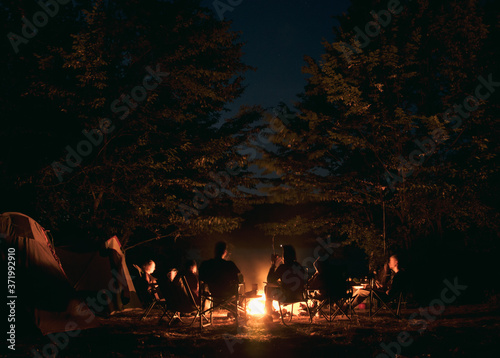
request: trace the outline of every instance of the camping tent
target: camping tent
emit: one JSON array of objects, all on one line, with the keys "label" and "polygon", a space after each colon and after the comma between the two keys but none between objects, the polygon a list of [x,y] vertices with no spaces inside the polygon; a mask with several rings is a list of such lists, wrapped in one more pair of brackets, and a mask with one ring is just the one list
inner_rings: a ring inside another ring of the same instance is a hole
[{"label": "camping tent", "polygon": [[142,305],[138,298],[119,242],[116,235],[108,240],[99,248],[56,247],[56,252],[69,279],[75,290],[83,297],[97,297],[99,305],[90,306],[97,313],[112,314],[122,310],[142,309]]},{"label": "camping tent", "polygon": [[10,309],[14,316],[16,329],[25,330],[35,326],[44,334],[97,327],[98,323],[93,314],[85,303],[76,298],[75,292],[72,288],[56,254],[48,239],[44,229],[34,220],[24,214],[9,212],[0,215],[0,237],[2,266],[8,268],[9,276],[7,301],[11,304]]}]

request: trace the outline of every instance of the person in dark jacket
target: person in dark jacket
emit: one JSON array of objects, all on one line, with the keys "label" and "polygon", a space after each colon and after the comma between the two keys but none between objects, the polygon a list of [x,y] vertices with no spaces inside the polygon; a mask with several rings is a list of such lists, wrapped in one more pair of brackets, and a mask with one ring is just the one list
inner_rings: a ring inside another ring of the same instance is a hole
[{"label": "person in dark jacket", "polygon": [[226,299],[238,293],[238,286],[243,280],[240,270],[233,261],[227,260],[228,256],[227,245],[225,241],[220,241],[215,245],[214,258],[203,262],[200,267],[199,272],[199,276],[200,280],[207,284],[212,297]]},{"label": "person in dark jacket", "polygon": [[[375,281],[375,285],[372,289],[376,291],[380,298],[386,301],[390,301],[397,297],[402,292],[404,292],[407,284],[407,280],[405,271],[399,267],[399,259],[397,255],[392,255],[389,260],[387,267],[390,269],[391,275],[382,275],[388,279],[380,281],[379,280]],[[352,309],[365,300],[370,294],[370,290],[360,289],[357,292],[352,305]]]},{"label": "person in dark jacket", "polygon": [[267,280],[267,284],[265,289],[266,299],[266,315],[272,319],[272,300],[287,301],[301,300],[307,280],[307,275],[305,269],[297,262],[295,248],[291,245],[283,245],[283,258],[276,255],[272,255],[271,260],[271,266],[268,273]]}]

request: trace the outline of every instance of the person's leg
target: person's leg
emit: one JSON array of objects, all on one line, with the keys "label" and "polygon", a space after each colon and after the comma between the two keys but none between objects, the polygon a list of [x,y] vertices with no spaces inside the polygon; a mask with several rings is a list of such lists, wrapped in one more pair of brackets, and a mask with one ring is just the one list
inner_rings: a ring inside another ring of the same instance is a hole
[{"label": "person's leg", "polygon": [[361,303],[370,295],[370,291],[368,290],[361,289],[357,291],[351,306],[352,306],[352,309]]},{"label": "person's leg", "polygon": [[266,286],[265,288],[266,300],[265,305],[265,309],[266,315],[271,315],[273,312],[273,300],[277,299],[281,293],[281,292],[280,288],[276,287],[272,287]]},{"label": "person's leg", "polygon": [[268,286],[265,286],[265,292],[266,298],[265,307],[265,311],[266,315],[271,315],[272,311],[272,302],[273,300],[271,290],[272,292],[272,288]]}]

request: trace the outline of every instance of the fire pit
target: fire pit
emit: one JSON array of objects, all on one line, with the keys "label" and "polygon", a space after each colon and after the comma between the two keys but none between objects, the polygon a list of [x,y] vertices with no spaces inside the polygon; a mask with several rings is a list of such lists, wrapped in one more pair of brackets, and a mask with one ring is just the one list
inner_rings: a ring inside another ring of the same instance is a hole
[{"label": "fire pit", "polygon": [[[246,313],[251,317],[262,317],[266,314],[265,309],[266,296],[263,291],[257,291],[256,295],[249,297],[247,295]],[[273,309],[279,313],[279,306],[277,301],[273,301]],[[293,308],[295,312],[299,312],[300,308],[300,303],[295,303]],[[287,312],[287,310],[284,311]]]}]

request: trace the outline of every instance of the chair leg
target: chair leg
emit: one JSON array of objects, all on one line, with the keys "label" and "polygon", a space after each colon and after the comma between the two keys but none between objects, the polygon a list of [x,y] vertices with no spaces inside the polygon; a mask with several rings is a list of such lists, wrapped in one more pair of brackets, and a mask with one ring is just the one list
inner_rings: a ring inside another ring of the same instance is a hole
[{"label": "chair leg", "polygon": [[172,317],[172,321],[177,315],[179,319],[182,323],[184,323],[188,326],[192,326],[196,320],[198,316],[198,311],[197,311],[193,318],[189,320],[184,320],[188,322],[184,322],[181,317],[180,313],[178,313]]},{"label": "chair leg", "polygon": [[[163,317],[168,315],[168,311],[169,312],[167,307],[166,306],[162,307],[163,311],[163,312],[158,321],[159,324],[162,321]],[[170,323],[170,322],[172,318],[169,319],[169,325]],[[175,317],[175,313],[174,311],[174,315]]]},{"label": "chair leg", "polygon": [[372,317],[372,309],[374,301],[373,292],[373,290],[370,290],[369,299],[369,317]]},{"label": "chair leg", "polygon": [[168,325],[170,326],[175,318],[178,317],[181,322],[182,322],[182,321],[180,317],[180,313],[176,312],[178,313],[175,313],[171,314],[171,316],[169,320]]},{"label": "chair leg", "polygon": [[154,301],[150,303],[141,317],[140,320],[142,320],[146,318],[152,310],[156,304],[156,301]]},{"label": "chair leg", "polygon": [[312,324],[313,320],[313,316],[314,316],[308,304],[308,302],[306,299],[306,309],[308,313],[309,317],[310,324]]},{"label": "chair leg", "polygon": [[378,294],[372,291],[374,296],[376,297],[380,304],[380,308],[379,306],[376,311],[371,314],[371,317],[375,316],[382,308],[386,308],[389,312],[393,314],[396,318],[401,319],[399,315],[401,296],[401,294],[398,299],[398,304],[396,312],[394,312],[394,310],[389,307],[388,303],[383,300]]},{"label": "chair leg", "polygon": [[283,324],[286,326],[287,324],[285,322],[282,308],[282,304],[281,303],[277,304],[279,305],[280,316]]},{"label": "chair leg", "polygon": [[[349,308],[350,317],[351,321],[352,319],[355,315],[357,315],[355,308],[353,306],[354,301],[355,297],[352,297],[352,296],[346,300]],[[359,318],[358,319],[359,321]]]},{"label": "chair leg", "polygon": [[[200,330],[205,327],[211,325],[213,325],[213,301],[207,298],[203,304],[200,308],[199,317],[200,315]],[[210,301],[208,302],[209,308],[205,309],[206,304],[206,300]],[[207,323],[204,324],[204,319]],[[208,317],[207,319],[207,315],[208,313]]]},{"label": "chair leg", "polygon": [[239,314],[238,301],[236,301],[235,304],[235,319],[236,327],[239,327]]},{"label": "chair leg", "polygon": [[399,318],[400,315],[400,311],[403,299],[403,293],[401,292],[398,299],[397,309],[396,313]]},{"label": "chair leg", "polygon": [[[354,313],[354,310],[352,306],[353,301],[354,297],[345,297],[336,301],[337,307],[338,307],[334,314],[334,318],[338,315],[340,314],[345,316],[348,320],[351,320]],[[347,309],[344,309],[343,306],[347,306]]]},{"label": "chair leg", "polygon": [[[317,309],[324,318],[329,322],[333,322],[337,316],[342,315],[346,317],[347,319],[351,320],[354,311],[352,309],[352,297],[347,298],[343,298],[336,300],[329,298],[326,299],[320,303]],[[328,305],[328,308],[325,313],[324,308]],[[342,307],[347,305],[347,311]],[[351,314],[348,313],[350,309]]]},{"label": "chair leg", "polygon": [[[330,316],[331,318],[332,308],[329,299],[325,299],[319,303],[317,308],[316,309],[317,312],[322,316],[329,322],[331,321]],[[327,304],[329,305],[327,314],[323,310],[323,309]]]},{"label": "chair leg", "polygon": [[[285,326],[289,326],[292,320],[293,316],[293,307],[294,303],[291,304],[290,316],[288,320],[288,324],[287,325],[286,320],[283,313],[283,308],[285,305],[279,302],[278,303],[279,309],[282,322]],[[312,324],[313,319],[313,315],[309,306],[307,300],[303,301],[294,302],[297,303],[305,302],[306,306],[306,309],[308,313],[309,319],[309,323]],[[290,305],[290,304],[286,304],[287,306]]]},{"label": "chair leg", "polygon": [[158,324],[160,324],[163,318],[163,317],[167,317],[168,325],[170,326],[172,322],[176,315],[174,311],[174,313],[170,312],[169,311],[165,309],[163,313],[160,317],[158,321]]}]

